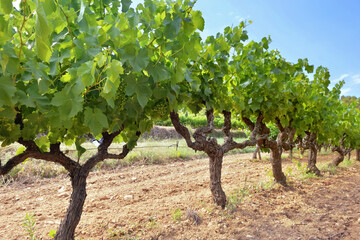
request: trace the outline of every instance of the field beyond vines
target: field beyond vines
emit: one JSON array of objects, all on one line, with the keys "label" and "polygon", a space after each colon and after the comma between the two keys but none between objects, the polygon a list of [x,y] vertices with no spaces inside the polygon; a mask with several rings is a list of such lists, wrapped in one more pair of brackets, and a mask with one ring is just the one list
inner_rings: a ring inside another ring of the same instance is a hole
[{"label": "field beyond vines", "polygon": [[[127,167],[109,171],[104,170],[92,172],[87,181],[88,196],[86,200],[81,220],[76,231],[76,239],[360,239],[360,191],[358,187],[360,167],[358,163],[346,161],[337,170],[326,168],[327,164],[334,158],[334,154],[319,156],[319,165],[325,175],[319,179],[302,173],[305,158],[292,161],[285,159],[283,168],[289,182],[289,187],[285,188],[272,183],[269,169],[270,165],[265,154],[262,161],[251,162],[251,154],[239,154],[224,157],[222,183],[230,202],[224,211],[212,204],[210,191],[208,186],[209,178],[207,159],[203,159],[170,163],[162,165],[147,165]],[[1,239],[24,239],[28,234],[22,224],[27,213],[34,215],[35,227],[35,236],[39,239],[50,239],[49,232],[56,229],[66,210],[71,192],[70,180],[65,176],[49,179],[31,177],[0,185],[0,233]],[[194,224],[194,215],[199,215],[198,225]]]}]

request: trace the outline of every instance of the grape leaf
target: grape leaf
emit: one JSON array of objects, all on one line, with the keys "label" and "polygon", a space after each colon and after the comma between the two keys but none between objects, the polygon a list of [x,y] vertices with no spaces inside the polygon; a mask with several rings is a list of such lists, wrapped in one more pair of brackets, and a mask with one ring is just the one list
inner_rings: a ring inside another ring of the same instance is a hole
[{"label": "grape leaf", "polygon": [[6,14],[10,14],[11,13],[13,9],[12,0],[0,0],[0,13],[6,15]]},{"label": "grape leaf", "polygon": [[132,2],[131,0],[121,0],[122,10],[122,12],[127,12],[129,9]]},{"label": "grape leaf", "polygon": [[51,100],[51,104],[57,107],[58,107],[61,119],[68,119],[73,117],[79,112],[82,110],[83,98],[79,95],[75,94],[70,85],[67,85],[64,89],[60,91],[55,93],[53,99]]},{"label": "grape leaf", "polygon": [[50,60],[51,55],[50,36],[51,32],[52,32],[47,20],[45,12],[43,8],[42,4],[37,2],[36,14],[35,29],[35,35],[36,51],[40,59],[47,62]]},{"label": "grape leaf", "polygon": [[148,53],[146,48],[143,48],[138,51],[135,49],[133,45],[132,45],[125,47],[125,48],[123,52],[122,59],[124,62],[126,61],[130,62],[128,63],[133,67],[134,71],[140,72],[142,70],[146,68],[149,62],[149,58]]},{"label": "grape leaf", "polygon": [[181,25],[182,20],[179,16],[175,16],[174,19],[171,19],[171,15],[169,14],[168,13],[164,21],[165,28],[164,32],[164,36],[168,39],[172,39],[176,37],[178,35]]},{"label": "grape leaf", "polygon": [[8,26],[8,20],[7,22],[1,14],[0,16],[0,41],[3,42],[4,42],[11,39],[11,34],[9,34],[10,32]]},{"label": "grape leaf", "polygon": [[80,66],[77,71],[77,75],[80,77],[81,77],[83,84],[84,82],[85,87],[90,86],[95,82],[95,76],[94,76],[96,64],[95,65],[94,61],[90,61],[86,62],[81,65]]},{"label": "grape leaf", "polygon": [[80,13],[79,13],[77,21],[80,22],[83,18],[86,6],[84,2],[84,0],[81,0],[81,2]]},{"label": "grape leaf", "polygon": [[158,82],[166,80],[170,78],[171,76],[170,72],[168,71],[166,67],[165,67],[160,64],[154,65],[155,64],[150,64],[147,69],[147,70],[152,77],[153,77],[154,81],[154,82]]},{"label": "grape leaf", "polygon": [[201,31],[205,30],[204,29],[205,22],[200,11],[193,11],[192,14],[192,20],[195,26]]},{"label": "grape leaf", "polygon": [[0,107],[4,106],[5,105],[11,106],[13,103],[12,99],[14,96],[16,92],[16,88],[13,86],[12,81],[10,78],[4,77],[0,77]]},{"label": "grape leaf", "polygon": [[137,79],[131,76],[129,76],[125,79],[126,83],[126,87],[125,91],[127,96],[131,96],[135,93],[136,93],[137,99],[141,107],[144,108],[147,103],[149,99],[152,95],[152,91],[148,83],[148,78],[144,77]]},{"label": "grape leaf", "polygon": [[84,113],[84,122],[90,129],[94,136],[96,136],[100,134],[102,132],[103,128],[107,128],[109,127],[108,120],[105,114],[98,108],[94,108],[94,109],[87,107],[86,106]]}]

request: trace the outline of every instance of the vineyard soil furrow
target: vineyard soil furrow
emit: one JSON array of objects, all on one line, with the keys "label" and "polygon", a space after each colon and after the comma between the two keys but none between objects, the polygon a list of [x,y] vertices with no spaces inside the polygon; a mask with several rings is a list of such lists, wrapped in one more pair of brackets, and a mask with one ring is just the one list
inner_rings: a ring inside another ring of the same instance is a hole
[{"label": "vineyard soil furrow", "polygon": [[[207,159],[203,159],[159,165],[134,166],[116,170],[92,172],[88,180],[88,196],[84,207],[84,211],[76,233],[77,239],[161,239],[341,239],[359,239],[360,215],[360,192],[355,186],[360,180],[358,165],[354,165],[345,170],[341,170],[335,175],[328,175],[324,177],[304,180],[289,176],[290,186],[286,188],[275,185],[271,188],[260,188],[260,182],[266,183],[270,178],[266,176],[270,166],[268,161],[249,162],[252,154],[241,154],[224,157],[223,188],[231,198],[236,190],[258,186],[258,190],[244,197],[233,210],[229,209],[224,210],[212,204],[208,181],[208,172]],[[48,233],[57,227],[65,212],[70,193],[70,183],[67,178],[58,177],[54,179],[31,179],[19,181],[0,187],[0,204],[4,207],[0,216],[0,234],[3,239],[23,239],[26,235],[25,228],[21,225],[27,213],[33,214],[36,221],[36,236],[43,239],[49,239]],[[197,227],[185,217],[188,209],[196,212],[203,222]],[[330,162],[335,155],[318,156],[320,163]],[[295,164],[285,159],[283,169],[295,168]],[[175,221],[174,212],[178,209],[182,210],[179,219]]]}]

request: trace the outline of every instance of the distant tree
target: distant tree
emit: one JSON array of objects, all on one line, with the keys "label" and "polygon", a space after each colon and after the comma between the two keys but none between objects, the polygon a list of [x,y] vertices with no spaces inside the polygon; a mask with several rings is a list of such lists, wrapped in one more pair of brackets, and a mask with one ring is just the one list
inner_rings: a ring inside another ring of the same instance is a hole
[{"label": "distant tree", "polygon": [[346,104],[349,105],[355,102],[357,108],[360,110],[360,98],[358,98],[354,96],[341,96],[341,101]]}]

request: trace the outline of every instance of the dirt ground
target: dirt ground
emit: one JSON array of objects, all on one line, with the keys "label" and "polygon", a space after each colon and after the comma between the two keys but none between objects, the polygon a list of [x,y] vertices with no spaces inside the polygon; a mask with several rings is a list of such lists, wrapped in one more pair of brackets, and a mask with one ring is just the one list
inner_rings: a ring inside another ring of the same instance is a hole
[{"label": "dirt ground", "polygon": [[[87,181],[87,198],[81,220],[76,230],[76,239],[314,239],[360,239],[360,165],[356,164],[346,168],[342,168],[334,175],[326,172],[322,178],[303,179],[296,177],[298,170],[295,164],[285,159],[283,168],[288,177],[289,188],[271,184],[269,173],[270,165],[268,161],[251,162],[251,153],[224,157],[222,184],[225,191],[234,203],[238,203],[237,208],[234,204],[223,210],[212,204],[210,191],[208,186],[209,176],[207,159],[203,159],[160,165],[151,165],[135,166],[109,171],[92,172]],[[35,234],[38,239],[50,239],[49,234],[50,230],[56,230],[67,208],[71,187],[68,177],[59,177],[50,179],[26,179],[0,186],[0,240],[25,239],[28,234],[22,224],[27,213],[33,214],[36,222]],[[330,162],[334,155],[319,155],[319,162]],[[194,224],[193,216],[200,216],[199,225]]]}]

